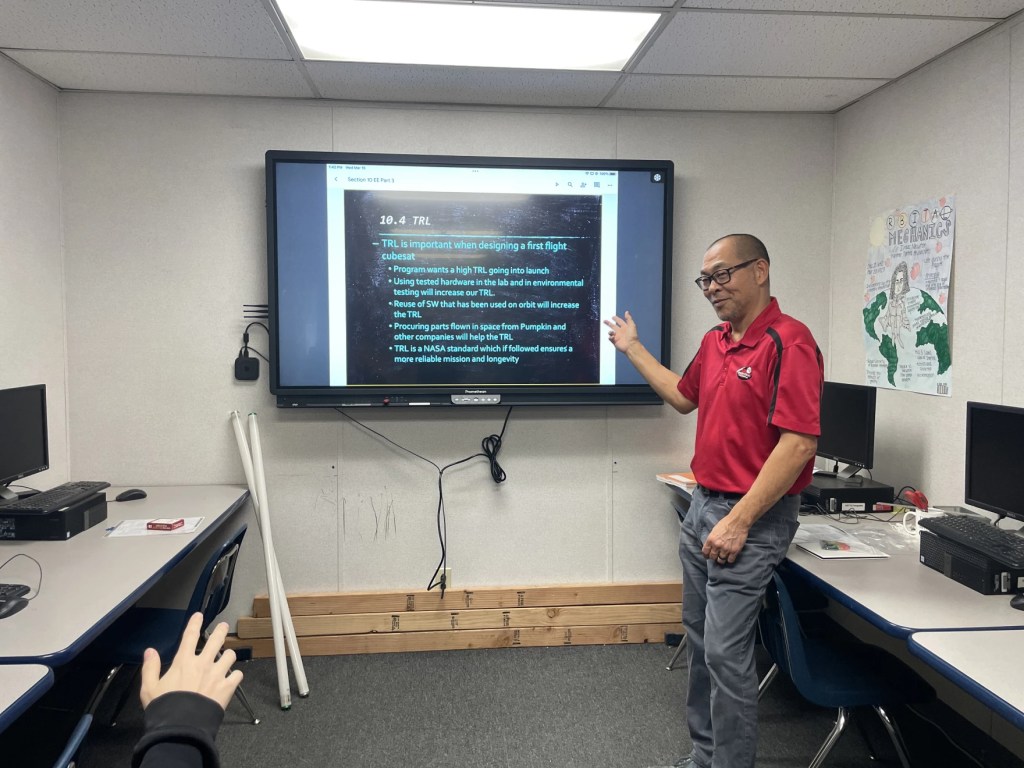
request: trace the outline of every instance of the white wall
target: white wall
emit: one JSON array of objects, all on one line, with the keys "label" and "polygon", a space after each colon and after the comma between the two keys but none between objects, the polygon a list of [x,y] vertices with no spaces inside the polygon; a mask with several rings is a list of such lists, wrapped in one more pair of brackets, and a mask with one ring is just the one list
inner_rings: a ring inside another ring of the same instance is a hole
[{"label": "white wall", "polygon": [[[277,411],[264,377],[256,384],[235,382],[231,371],[243,326],[242,303],[266,301],[263,151],[289,149],[549,156],[669,158],[677,167],[674,358],[679,370],[688,362],[702,333],[717,320],[692,282],[707,244],[723,233],[748,230],[763,237],[773,255],[773,288],[784,306],[807,322],[826,348],[834,120],[827,116],[602,113],[565,110],[396,108],[214,98],[65,94],[61,98],[62,175],[65,216],[69,379],[73,475],[135,485],[243,481],[227,415],[231,409],[260,412],[279,558],[289,591],[424,588],[440,557],[435,526],[437,470],[359,429],[334,411]],[[676,528],[668,490],[653,481],[654,473],[689,464],[694,423],[661,406],[617,408],[517,408],[512,413],[499,459],[509,479],[496,487],[482,458],[445,473],[449,565],[456,586],[677,579]],[[479,451],[481,438],[499,431],[506,409],[462,411],[447,409],[429,413],[357,412],[359,419],[441,466]],[[244,612],[263,582],[254,529],[231,610]],[[265,352],[266,338],[254,328],[252,344]]]},{"label": "white wall", "polygon": [[957,213],[950,309],[953,379],[951,398],[879,389],[875,464],[877,480],[922,488],[933,504],[963,504],[964,477],[965,401],[975,400],[1024,406],[1024,366],[1018,329],[1024,324],[1020,286],[1024,279],[1022,203],[1024,188],[1024,114],[1022,26],[1006,26],[961,48],[837,115],[829,360],[831,379],[864,382],[864,346],[860,321],[870,219],[886,210],[947,194],[956,194]]},{"label": "white wall", "polygon": [[68,479],[68,447],[65,398],[65,355],[59,171],[58,93],[0,56],[0,388],[44,383],[47,388],[50,462],[51,470],[24,480],[36,488],[46,488]]}]

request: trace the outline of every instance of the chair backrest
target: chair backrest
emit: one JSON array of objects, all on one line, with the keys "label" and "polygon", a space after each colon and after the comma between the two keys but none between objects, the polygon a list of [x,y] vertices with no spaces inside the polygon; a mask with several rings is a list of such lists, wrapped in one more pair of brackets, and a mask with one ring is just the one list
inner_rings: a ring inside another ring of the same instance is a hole
[{"label": "chair backrest", "polygon": [[771,659],[792,679],[798,690],[804,690],[805,685],[812,682],[807,660],[799,618],[791,597],[783,579],[779,573],[775,572],[765,595],[765,605],[758,618],[763,643]]},{"label": "chair backrest", "polygon": [[64,749],[54,765],[54,768],[74,768],[77,761],[77,754],[91,725],[93,718],[92,714],[86,712],[81,718],[70,736]]},{"label": "chair backrest", "polygon": [[248,527],[243,524],[211,557],[199,578],[189,603],[187,612],[189,616],[198,611],[203,613],[204,618],[202,628],[204,632],[225,608],[229,602],[234,571],[242,540]]}]

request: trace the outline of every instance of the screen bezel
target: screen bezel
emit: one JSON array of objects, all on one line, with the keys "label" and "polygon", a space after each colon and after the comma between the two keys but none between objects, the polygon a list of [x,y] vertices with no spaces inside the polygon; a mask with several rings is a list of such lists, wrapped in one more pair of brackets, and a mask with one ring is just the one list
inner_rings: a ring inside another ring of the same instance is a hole
[{"label": "screen bezel", "polygon": [[[971,401],[967,401],[966,406],[965,460],[965,489],[964,493],[965,503],[1005,517],[1024,522],[1024,506],[1017,509],[1010,509],[979,497],[976,482],[972,482],[972,464],[977,460],[975,446],[971,437],[978,439],[977,430],[972,416],[980,412],[998,414],[1004,417],[1011,416],[1016,419],[1024,426],[1024,408]],[[1024,444],[1024,432],[1021,432],[1020,442]]]},{"label": "screen bezel", "polygon": [[278,285],[276,168],[279,163],[351,163],[471,167],[655,171],[665,174],[665,194],[662,227],[660,349],[650,349],[663,365],[670,366],[671,327],[672,251],[674,165],[670,160],[612,160],[442,156],[270,150],[266,154],[268,297],[270,340],[270,392],[277,396],[278,407],[331,407],[428,404],[433,405],[577,405],[660,404],[662,400],[647,383],[603,385],[599,384],[518,384],[478,385],[468,381],[463,385],[427,386],[423,385],[339,386],[294,387],[281,385],[279,365]]},{"label": "screen bezel", "polygon": [[[6,486],[20,479],[48,470],[49,465],[48,429],[46,399],[46,384],[39,384],[12,388],[0,389],[0,414],[4,412],[3,400],[9,397],[13,399],[17,397],[19,404],[26,395],[32,392],[37,392],[40,404],[40,418],[38,422],[42,434],[36,436],[41,438],[42,450],[42,457],[32,457],[36,459],[41,458],[41,461],[27,461],[22,465],[13,469],[0,467],[0,486]],[[10,441],[11,435],[10,430],[5,430],[5,440]]]},{"label": "screen bezel", "polygon": [[[863,469],[872,469],[875,437],[875,421],[877,389],[873,386],[823,381],[821,408],[821,435],[818,439],[817,456]],[[838,397],[848,397],[852,393],[858,393],[858,397],[865,398],[863,416],[867,425],[867,433],[860,436],[867,439],[859,456],[847,456],[827,445],[823,448],[821,443],[826,431],[825,416],[825,405],[826,393],[830,393]]]}]

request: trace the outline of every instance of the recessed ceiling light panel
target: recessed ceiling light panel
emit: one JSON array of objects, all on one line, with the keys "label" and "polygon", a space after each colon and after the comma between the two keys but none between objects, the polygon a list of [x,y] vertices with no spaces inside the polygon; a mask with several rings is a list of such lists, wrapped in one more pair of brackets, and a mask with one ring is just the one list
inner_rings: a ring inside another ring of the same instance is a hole
[{"label": "recessed ceiling light panel", "polygon": [[543,69],[619,71],[632,56],[660,17],[659,12],[609,9],[574,9],[426,2],[415,0],[278,0],[278,5],[295,40],[307,60]]}]

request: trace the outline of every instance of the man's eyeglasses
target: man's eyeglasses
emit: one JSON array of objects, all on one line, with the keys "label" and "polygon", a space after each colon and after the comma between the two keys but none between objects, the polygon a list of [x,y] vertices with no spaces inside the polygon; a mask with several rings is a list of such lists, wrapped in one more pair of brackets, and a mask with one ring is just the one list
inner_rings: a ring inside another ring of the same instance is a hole
[{"label": "man's eyeglasses", "polygon": [[731,280],[733,272],[758,261],[758,258],[754,258],[731,267],[718,270],[708,276],[702,275],[693,281],[701,290],[707,290],[710,286],[712,281],[720,285],[726,284]]}]

